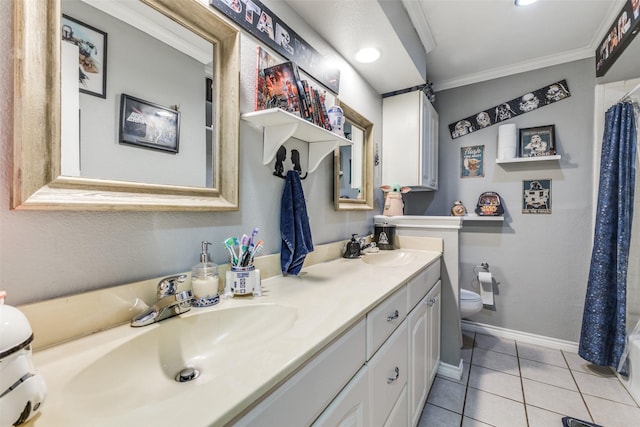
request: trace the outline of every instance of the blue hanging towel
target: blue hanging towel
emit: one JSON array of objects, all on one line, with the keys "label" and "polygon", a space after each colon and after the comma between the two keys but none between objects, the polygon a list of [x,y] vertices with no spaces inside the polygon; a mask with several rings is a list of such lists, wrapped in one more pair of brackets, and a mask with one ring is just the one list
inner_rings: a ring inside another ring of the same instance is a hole
[{"label": "blue hanging towel", "polygon": [[283,274],[289,274],[296,275],[300,272],[305,258],[307,254],[313,251],[313,244],[304,195],[299,174],[297,171],[291,170],[287,172],[281,203],[280,229],[282,241],[281,252],[281,269]]}]

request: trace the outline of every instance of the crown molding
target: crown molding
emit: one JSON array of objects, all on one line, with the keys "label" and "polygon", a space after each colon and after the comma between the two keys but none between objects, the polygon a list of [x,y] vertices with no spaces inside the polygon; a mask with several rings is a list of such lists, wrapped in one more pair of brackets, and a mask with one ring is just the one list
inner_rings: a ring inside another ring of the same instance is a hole
[{"label": "crown molding", "polygon": [[425,49],[425,53],[428,53],[436,47],[436,42],[433,36],[428,22],[427,15],[422,6],[422,2],[413,0],[402,0],[402,3],[409,15],[411,21]]},{"label": "crown molding", "polygon": [[481,82],[547,67],[583,59],[595,56],[595,50],[588,46],[583,48],[559,53],[518,63],[492,69],[481,72],[444,80],[434,83],[434,91],[440,91]]},{"label": "crown molding", "polygon": [[81,0],[85,3],[128,24],[204,64],[210,64],[213,59],[213,45],[181,25],[174,22],[141,2],[122,2],[106,0]]}]

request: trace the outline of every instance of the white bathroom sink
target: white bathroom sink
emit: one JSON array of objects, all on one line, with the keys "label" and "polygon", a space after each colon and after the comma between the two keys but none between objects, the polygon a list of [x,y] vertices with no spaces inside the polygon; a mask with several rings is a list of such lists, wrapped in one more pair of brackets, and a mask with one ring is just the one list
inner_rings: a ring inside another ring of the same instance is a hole
[{"label": "white bathroom sink", "polygon": [[[221,371],[232,367],[248,367],[261,357],[260,349],[272,339],[291,327],[298,316],[296,308],[273,304],[261,304],[209,311],[170,319],[143,328],[142,333],[113,349],[77,373],[63,388],[64,401],[73,402],[73,410],[94,416],[111,415],[115,412],[132,410],[154,402],[162,402],[191,387],[198,387],[215,380]],[[199,371],[199,376],[191,381],[183,383],[176,381],[176,375],[185,368],[193,368]],[[231,354],[234,360],[228,360]]]},{"label": "white bathroom sink", "polygon": [[400,250],[393,250],[389,251],[381,251],[377,253],[368,253],[359,259],[368,264],[380,266],[401,266],[409,263],[416,258],[414,253]]}]

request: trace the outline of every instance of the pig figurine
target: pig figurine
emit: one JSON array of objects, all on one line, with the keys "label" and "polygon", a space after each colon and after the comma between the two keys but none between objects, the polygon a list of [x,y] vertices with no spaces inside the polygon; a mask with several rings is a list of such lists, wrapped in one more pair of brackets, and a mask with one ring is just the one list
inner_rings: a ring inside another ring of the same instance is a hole
[{"label": "pig figurine", "polygon": [[383,211],[383,215],[388,216],[403,216],[403,208],[402,193],[406,193],[412,190],[407,186],[401,186],[397,184],[391,185],[383,185],[379,187],[385,194],[384,207]]}]

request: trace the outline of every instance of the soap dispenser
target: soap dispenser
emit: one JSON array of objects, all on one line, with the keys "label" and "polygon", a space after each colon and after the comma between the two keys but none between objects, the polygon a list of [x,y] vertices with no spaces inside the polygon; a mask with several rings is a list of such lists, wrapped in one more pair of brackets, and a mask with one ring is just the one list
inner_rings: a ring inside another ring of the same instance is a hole
[{"label": "soap dispenser", "polygon": [[356,239],[357,234],[352,234],[351,241],[346,244],[346,248],[343,257],[352,259],[360,257],[361,251],[360,243]]},{"label": "soap dispenser", "polygon": [[192,268],[192,276],[191,280],[194,297],[191,303],[193,307],[205,307],[214,305],[219,302],[218,275],[218,266],[209,261],[208,251],[208,247],[211,243],[204,241],[202,243],[202,250],[200,256],[200,262]]}]

